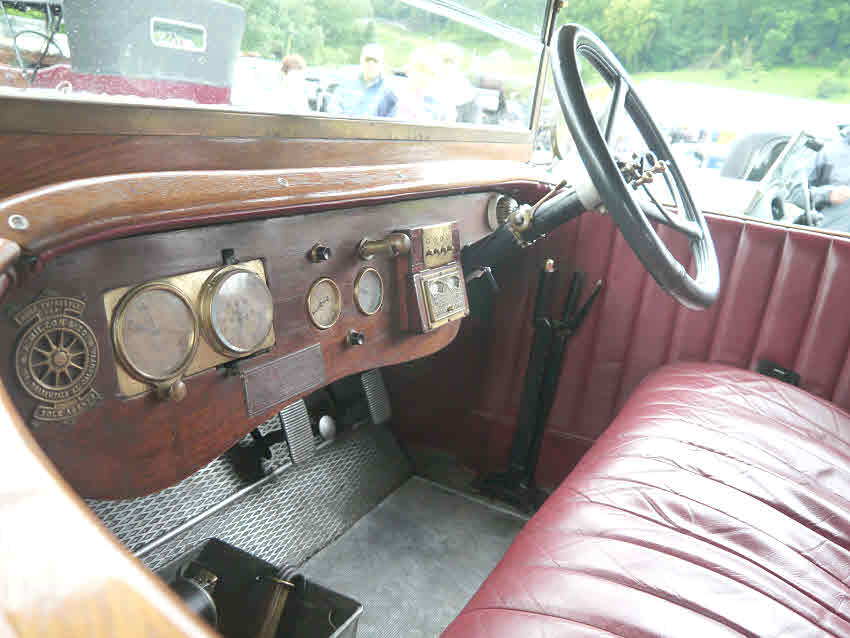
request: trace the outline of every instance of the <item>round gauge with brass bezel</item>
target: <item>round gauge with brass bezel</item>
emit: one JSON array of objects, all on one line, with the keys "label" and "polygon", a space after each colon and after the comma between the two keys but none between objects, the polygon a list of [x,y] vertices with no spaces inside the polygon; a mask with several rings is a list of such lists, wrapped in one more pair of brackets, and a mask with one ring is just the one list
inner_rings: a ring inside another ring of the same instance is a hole
[{"label": "round gauge with brass bezel", "polygon": [[360,271],[354,283],[354,300],[357,307],[362,313],[368,316],[376,314],[381,309],[384,297],[384,287],[383,280],[379,272],[375,268],[367,267]]},{"label": "round gauge with brass bezel", "polygon": [[134,287],[125,294],[116,307],[112,324],[113,345],[120,361],[130,375],[142,381],[159,383],[177,378],[189,367],[198,348],[199,321],[193,306],[186,295],[178,288],[166,282],[152,282]]},{"label": "round gauge with brass bezel", "polygon": [[205,333],[212,346],[221,353],[230,356],[243,356],[260,348],[266,340],[273,327],[274,301],[266,282],[258,273],[238,265],[221,268],[210,276],[201,288],[199,300],[201,321]]},{"label": "round gauge with brass bezel", "polygon": [[320,329],[327,329],[333,326],[341,316],[342,299],[339,287],[332,279],[324,277],[315,281],[309,289],[306,300],[307,312],[310,319],[315,326]]}]

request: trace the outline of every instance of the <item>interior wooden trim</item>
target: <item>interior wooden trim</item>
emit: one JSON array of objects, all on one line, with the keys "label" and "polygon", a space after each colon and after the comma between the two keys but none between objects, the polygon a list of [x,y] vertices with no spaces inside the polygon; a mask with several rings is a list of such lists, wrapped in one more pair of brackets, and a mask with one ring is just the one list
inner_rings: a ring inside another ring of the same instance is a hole
[{"label": "interior wooden trim", "polygon": [[0,460],[9,478],[0,485],[0,634],[38,638],[60,637],[157,636],[212,638],[217,635],[190,614],[174,594],[117,542],[63,480],[30,435],[4,388],[0,386]]},{"label": "interior wooden trim", "polygon": [[197,136],[153,135],[62,135],[0,133],[0,147],[14,149],[14,153],[0,153],[0,199],[40,187],[78,179],[142,172],[234,170],[279,170],[317,167],[402,164],[454,160],[508,160],[527,163],[531,158],[531,145],[475,142],[423,142],[337,139],[223,138]]},{"label": "interior wooden trim", "polygon": [[40,188],[0,201],[0,219],[5,220],[12,214],[22,215],[30,222],[27,230],[14,230],[6,223],[3,235],[43,261],[76,247],[95,241],[186,226],[227,222],[310,210],[330,204],[347,206],[386,202],[399,199],[485,190],[504,190],[540,187],[548,182],[542,170],[517,162],[495,160],[491,161],[454,161],[396,165],[249,171],[195,171],[128,174],[78,180]]},{"label": "interior wooden trim", "polygon": [[65,98],[44,98],[4,95],[0,97],[0,132],[20,133],[124,135],[170,135],[249,138],[257,137],[329,139],[367,139],[423,141],[458,141],[496,143],[530,144],[532,139],[531,129],[513,130],[492,126],[457,124],[451,126],[339,117],[260,113],[203,105],[185,106],[96,102]]}]

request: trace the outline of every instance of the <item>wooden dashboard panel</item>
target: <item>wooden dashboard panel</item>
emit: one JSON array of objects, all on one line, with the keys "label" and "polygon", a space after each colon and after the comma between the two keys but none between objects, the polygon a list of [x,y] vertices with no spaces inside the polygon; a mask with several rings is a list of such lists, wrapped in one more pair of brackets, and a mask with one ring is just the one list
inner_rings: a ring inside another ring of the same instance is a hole
[{"label": "wooden dashboard panel", "polygon": [[[283,405],[272,406],[264,413],[248,417],[242,379],[214,369],[186,378],[188,394],[182,403],[163,402],[150,395],[132,399],[120,399],[112,346],[102,300],[103,293],[111,289],[220,265],[222,250],[233,249],[239,260],[263,259],[275,306],[276,343],[272,351],[242,365],[250,368],[319,343],[327,383],[350,374],[427,355],[447,345],[457,334],[457,321],[423,336],[399,331],[398,300],[392,261],[378,258],[368,263],[382,273],[386,289],[382,311],[369,317],[358,312],[353,299],[354,280],[365,262],[356,257],[357,244],[362,237],[379,237],[395,228],[457,220],[462,244],[474,241],[488,233],[485,216],[488,193],[475,193],[232,223],[116,239],[88,246],[51,259],[38,274],[30,275],[23,287],[6,293],[0,325],[0,354],[11,363],[19,329],[10,316],[45,292],[84,299],[87,303],[82,319],[92,328],[100,347],[100,364],[93,387],[103,398],[102,403],[71,422],[34,422],[33,435],[64,476],[84,497],[125,498],[157,491],[183,478],[219,455]],[[322,276],[334,279],[342,291],[342,314],[338,324],[327,330],[316,329],[306,316],[305,297],[311,283]],[[20,387],[11,365],[2,367],[4,384],[26,420],[38,403]],[[334,256],[327,262],[313,264],[306,255],[317,241],[332,248]],[[367,345],[355,347],[345,345],[345,336],[351,328],[366,333]]]},{"label": "wooden dashboard panel", "polygon": [[310,212],[335,207],[374,204],[417,198],[472,192],[498,188],[524,201],[536,201],[548,192],[549,187],[541,170],[508,161],[447,161],[374,167],[361,165],[328,168],[249,171],[202,171],[135,173],[71,181],[32,190],[0,201],[0,219],[18,216],[27,220],[23,227],[4,225],[3,237],[18,244],[26,254],[39,256],[39,264],[72,249],[106,239],[187,227]]}]

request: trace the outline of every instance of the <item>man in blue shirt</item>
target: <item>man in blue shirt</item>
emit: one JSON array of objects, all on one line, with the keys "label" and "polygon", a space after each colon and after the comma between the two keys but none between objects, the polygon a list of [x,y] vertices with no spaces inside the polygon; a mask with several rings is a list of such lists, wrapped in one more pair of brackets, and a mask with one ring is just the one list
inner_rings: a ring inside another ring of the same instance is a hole
[{"label": "man in blue shirt", "polygon": [[387,83],[384,77],[384,48],[377,44],[367,44],[362,49],[360,61],[360,69],[356,78],[340,86],[338,90],[339,100],[334,111],[349,115],[365,117],[395,117],[397,112],[398,99],[394,91]]}]

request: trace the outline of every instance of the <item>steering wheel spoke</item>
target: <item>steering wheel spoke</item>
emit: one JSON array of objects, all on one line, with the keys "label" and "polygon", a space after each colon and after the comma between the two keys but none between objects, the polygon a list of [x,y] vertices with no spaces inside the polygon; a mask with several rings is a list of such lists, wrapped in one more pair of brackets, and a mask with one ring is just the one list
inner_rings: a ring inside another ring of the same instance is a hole
[{"label": "steering wheel spoke", "polygon": [[642,197],[636,197],[641,211],[645,216],[653,221],[669,227],[678,232],[684,235],[690,240],[702,240],[703,234],[698,224],[692,221],[683,218],[676,212],[671,211],[664,205],[660,203],[650,194],[651,202]]},{"label": "steering wheel spoke", "polygon": [[628,85],[622,76],[618,76],[614,82],[613,89],[606,116],[604,136],[606,143],[610,146],[614,141],[614,134],[618,119],[625,107],[625,102],[629,89]]}]

